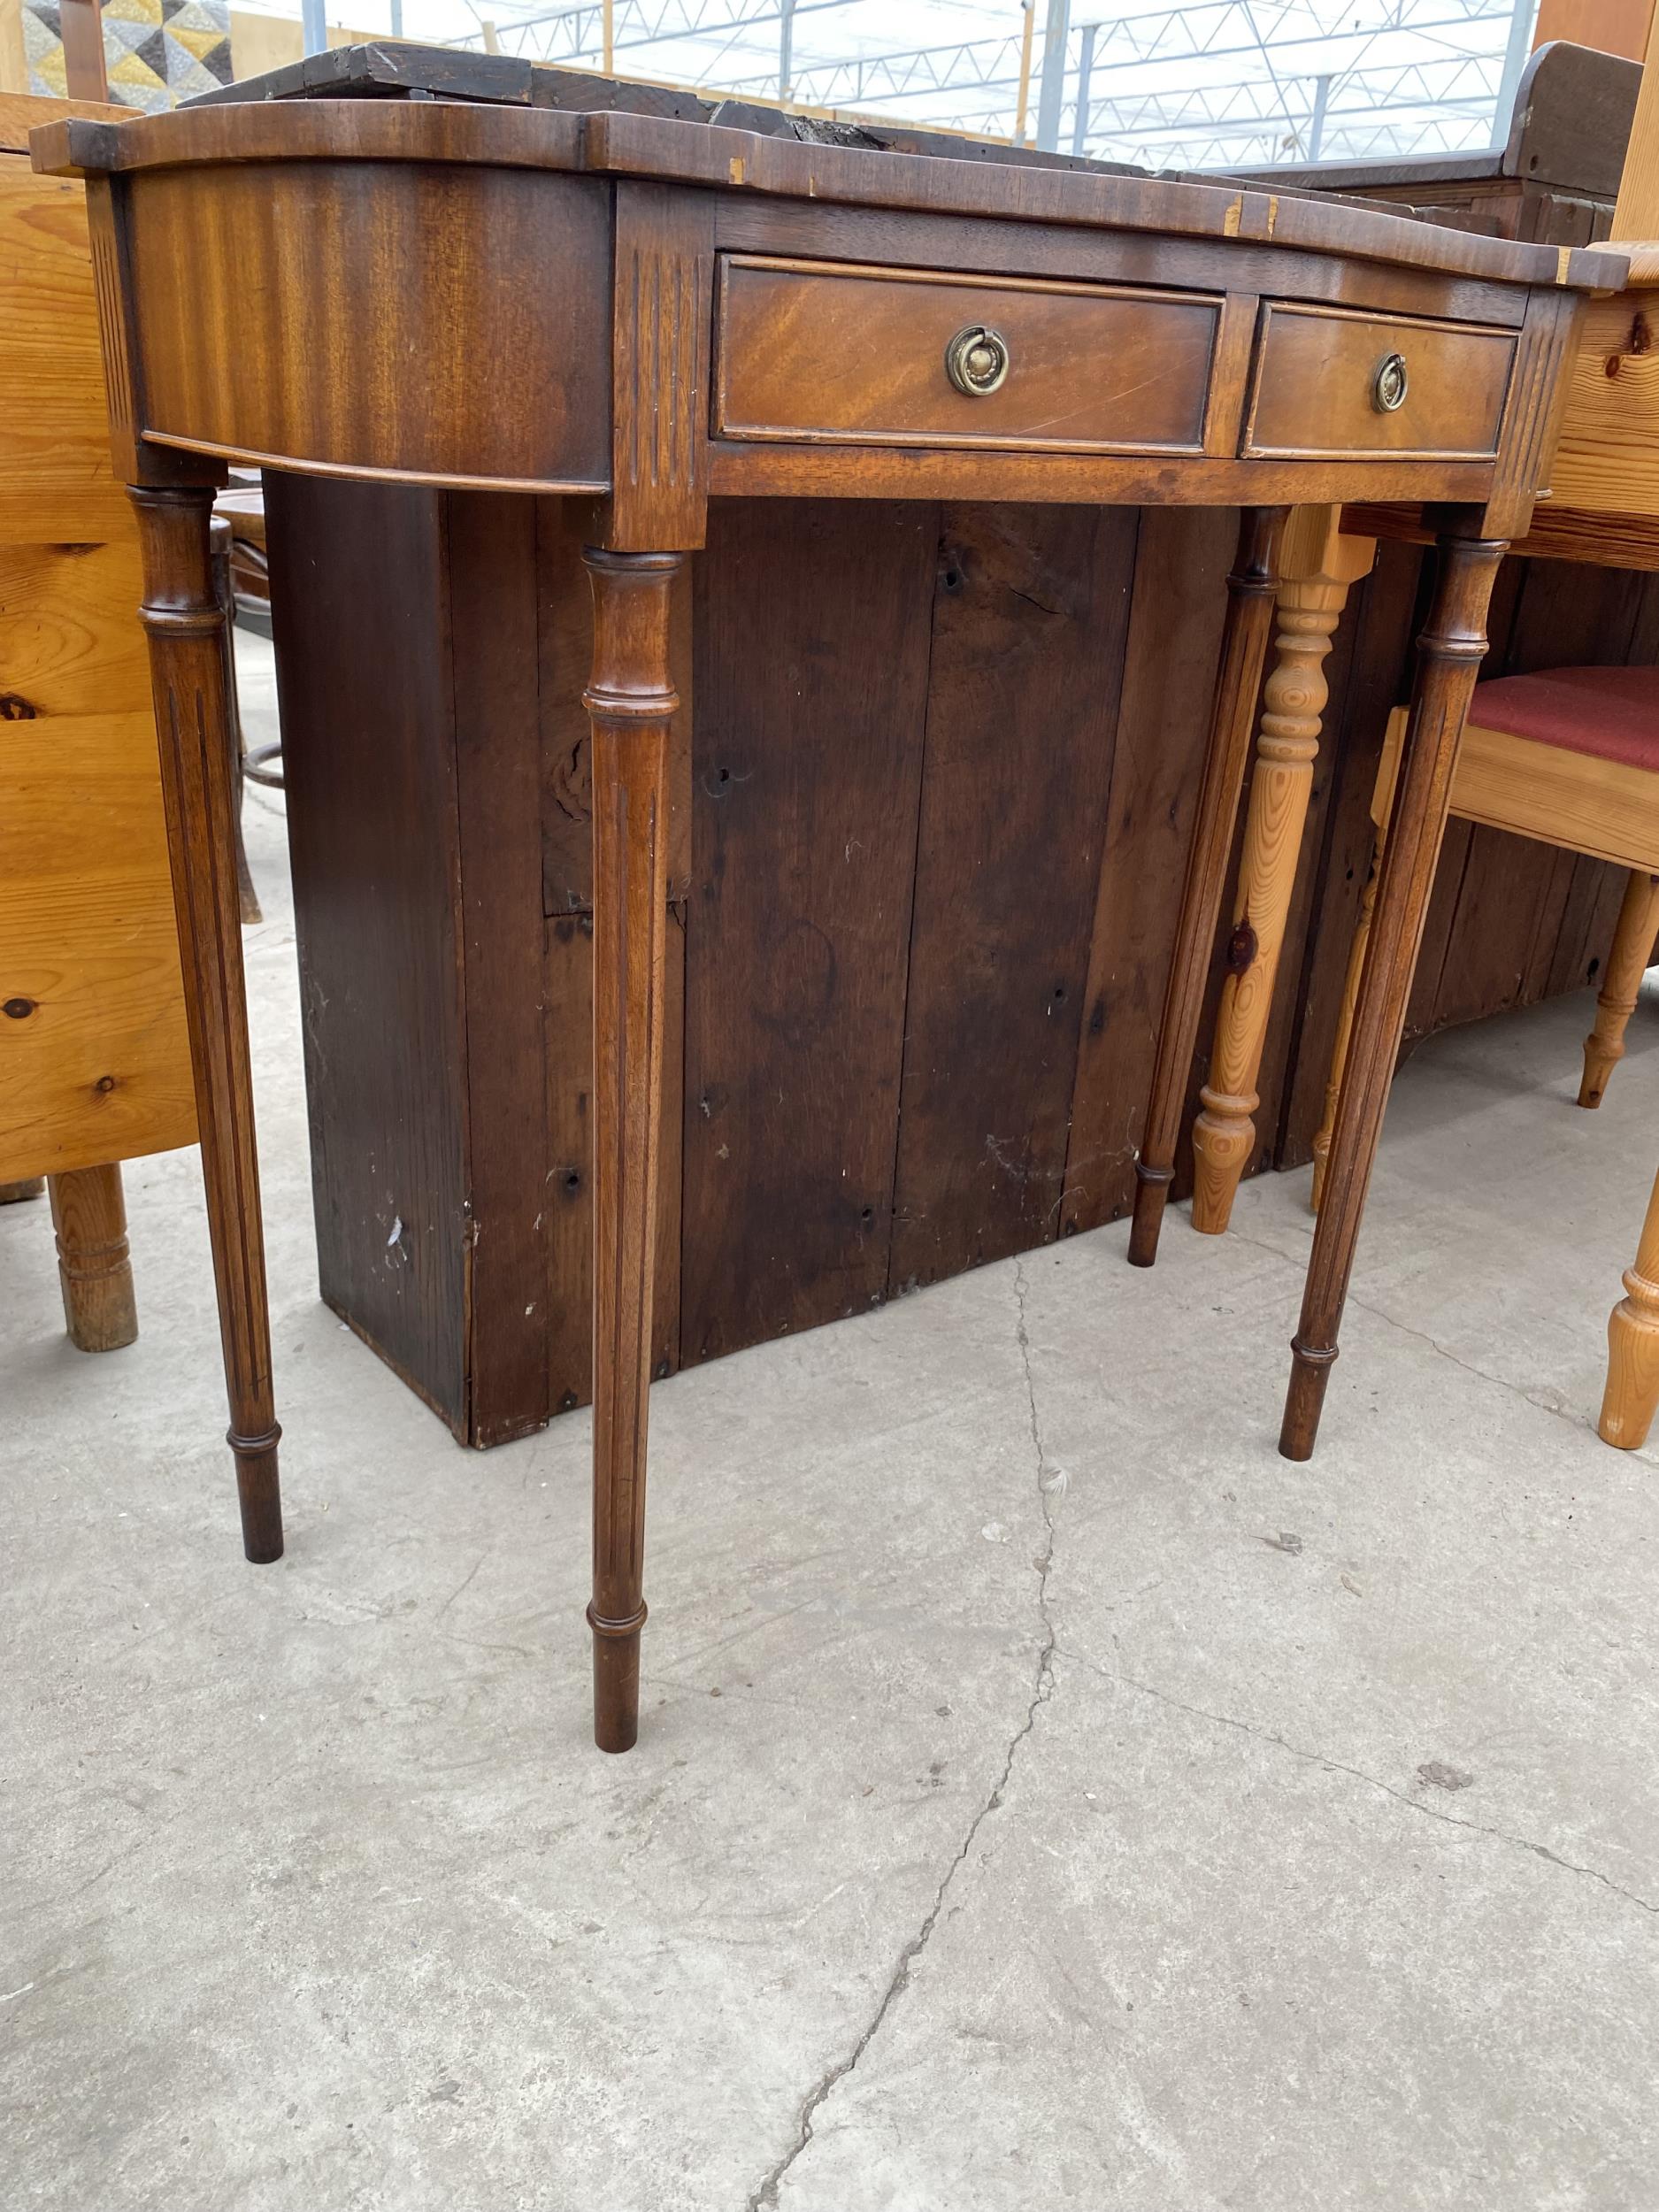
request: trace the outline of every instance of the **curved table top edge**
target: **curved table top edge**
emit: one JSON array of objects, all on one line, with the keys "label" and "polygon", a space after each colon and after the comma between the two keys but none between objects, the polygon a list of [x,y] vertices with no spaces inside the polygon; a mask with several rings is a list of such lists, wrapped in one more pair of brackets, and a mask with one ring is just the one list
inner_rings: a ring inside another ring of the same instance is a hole
[{"label": "curved table top edge", "polygon": [[581,113],[457,103],[313,100],[181,109],[124,123],[57,120],[30,134],[35,167],[49,174],[127,174],[152,168],[279,160],[387,160],[541,168],[833,204],[1265,243],[1464,276],[1583,290],[1618,288],[1625,276],[1617,249],[1595,251],[1493,239],[1395,216],[1225,182],[1211,186],[1167,179],[1093,175],[781,140],[698,121],[602,111]]}]

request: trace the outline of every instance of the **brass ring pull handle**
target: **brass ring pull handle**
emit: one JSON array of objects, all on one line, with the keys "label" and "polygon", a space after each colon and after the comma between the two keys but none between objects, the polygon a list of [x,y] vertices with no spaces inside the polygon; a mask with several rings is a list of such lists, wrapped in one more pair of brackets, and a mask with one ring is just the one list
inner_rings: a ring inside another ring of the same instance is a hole
[{"label": "brass ring pull handle", "polygon": [[1404,403],[1409,389],[1407,365],[1402,355],[1395,350],[1385,356],[1376,369],[1372,381],[1371,403],[1376,411],[1384,413],[1395,411]]},{"label": "brass ring pull handle", "polygon": [[952,338],[946,348],[945,365],[949,380],[958,391],[968,396],[987,396],[1001,388],[1010,371],[1010,354],[1006,342],[995,329],[978,325],[964,327]]}]

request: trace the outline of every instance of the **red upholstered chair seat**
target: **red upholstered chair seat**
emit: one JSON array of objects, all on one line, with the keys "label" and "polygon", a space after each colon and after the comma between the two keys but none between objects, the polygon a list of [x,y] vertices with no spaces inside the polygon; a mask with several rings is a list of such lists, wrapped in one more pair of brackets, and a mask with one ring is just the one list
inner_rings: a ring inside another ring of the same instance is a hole
[{"label": "red upholstered chair seat", "polygon": [[1486,681],[1476,687],[1468,718],[1471,725],[1641,769],[1659,770],[1659,669],[1646,667],[1567,667]]}]

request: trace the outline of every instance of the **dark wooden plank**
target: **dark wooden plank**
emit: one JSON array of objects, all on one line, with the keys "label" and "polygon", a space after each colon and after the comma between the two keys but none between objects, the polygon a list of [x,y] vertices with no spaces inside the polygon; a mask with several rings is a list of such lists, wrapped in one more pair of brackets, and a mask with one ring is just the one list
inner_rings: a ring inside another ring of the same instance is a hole
[{"label": "dark wooden plank", "polygon": [[887,1277],[938,514],[929,505],[778,502],[712,505],[707,554],[698,565],[692,890],[687,925],[681,1354],[688,1363],[862,1308],[884,1295]]},{"label": "dark wooden plank", "polygon": [[974,507],[945,511],[938,563],[911,944],[889,1290],[905,1289],[1050,1240],[1057,1230],[1093,914],[1102,859],[1138,518],[1134,510]]},{"label": "dark wooden plank", "polygon": [[1134,1158],[1150,1083],[1209,711],[1226,604],[1225,577],[1236,542],[1237,516],[1232,510],[1147,510],[1141,521],[1104,846],[1092,929],[1085,1016],[1079,1038],[1062,1216],[1063,1233],[1071,1233],[1117,1217],[1133,1205]]},{"label": "dark wooden plank", "polygon": [[549,1416],[547,1293],[549,1108],[542,1030],[541,764],[538,706],[536,516],[534,502],[504,495],[451,494],[446,501],[451,614],[464,979],[469,1252],[469,1442],[488,1446],[541,1425]]},{"label": "dark wooden plank", "polygon": [[298,951],[320,1293],[458,1432],[466,1429],[464,1052],[457,927],[457,825],[449,638],[440,495],[413,488],[358,485],[272,474],[266,478],[266,513]]}]

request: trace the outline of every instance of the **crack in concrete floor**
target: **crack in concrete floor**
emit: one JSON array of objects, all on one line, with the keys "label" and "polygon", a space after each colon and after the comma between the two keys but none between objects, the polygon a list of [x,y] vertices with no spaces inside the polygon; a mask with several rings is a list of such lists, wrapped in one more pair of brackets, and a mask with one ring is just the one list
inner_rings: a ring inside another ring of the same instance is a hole
[{"label": "crack in concrete floor", "polygon": [[1420,1800],[1378,1777],[1327,1755],[1296,1745],[1278,1732],[1188,1702],[1125,1672],[1104,1666],[1075,1651],[1056,1646],[1059,1655],[1086,1667],[1101,1677],[1199,1720],[1234,1731],[1280,1748],[1296,1759],[1358,1780],[1428,1818],[1481,1834],[1531,1854],[1555,1866],[1593,1880],[1648,1914],[1659,1915],[1659,1903],[1624,1887],[1597,1869],[1566,1859],[1548,1847],[1508,1831],[1456,1816]]},{"label": "crack in concrete floor", "polygon": [[1037,1494],[1046,1534],[1042,1551],[1037,1555],[1037,1607],[1043,1632],[1033,1691],[1024,1718],[1008,1744],[998,1779],[973,1817],[935,1893],[932,1905],[916,1935],[906,1944],[873,2015],[849,2055],[822,2073],[800,2106],[795,2140],[747,2200],[745,2212],[768,2212],[778,2206],[780,2185],[814,2139],[816,2115],[838,2085],[854,2071],[910,1982],[912,1969],[931,1939],[954,1879],[968,1860],[983,1822],[1002,1805],[1020,1747],[1033,1731],[1038,1713],[1053,1695],[1057,1634],[1048,1607],[1048,1585],[1054,1557],[1056,1530],[1050,1500],[1059,1488],[1043,1440],[1032,1366],[1032,1352],[1027,1321],[1027,1288],[1023,1259],[1015,1259],[1016,1339],[1020,1355],[1035,1463]]}]

